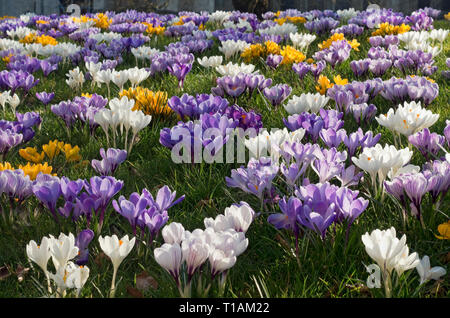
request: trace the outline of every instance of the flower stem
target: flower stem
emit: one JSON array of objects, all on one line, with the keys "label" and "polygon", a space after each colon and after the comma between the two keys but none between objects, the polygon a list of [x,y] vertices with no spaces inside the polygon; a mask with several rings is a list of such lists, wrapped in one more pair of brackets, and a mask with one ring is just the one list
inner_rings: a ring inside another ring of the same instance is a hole
[{"label": "flower stem", "polygon": [[110,298],[114,298],[115,297],[115,293],[116,289],[115,288],[115,283],[117,271],[117,268],[115,267],[114,266],[113,275],[111,286],[110,293]]}]

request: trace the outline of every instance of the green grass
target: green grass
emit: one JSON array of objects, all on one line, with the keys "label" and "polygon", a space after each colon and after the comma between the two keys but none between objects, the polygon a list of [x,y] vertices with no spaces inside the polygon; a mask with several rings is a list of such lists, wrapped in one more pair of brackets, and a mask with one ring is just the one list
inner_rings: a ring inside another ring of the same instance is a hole
[{"label": "green grass", "polygon": [[[449,241],[436,240],[437,226],[447,220],[445,216],[433,210],[427,198],[423,204],[426,229],[422,229],[418,221],[410,216],[404,229],[399,208],[389,197],[382,203],[369,196],[370,205],[352,227],[347,245],[342,225],[331,231],[323,243],[315,233],[307,232],[301,239],[298,260],[292,254],[293,238],[289,233],[275,230],[266,220],[268,212],[276,212],[277,206],[265,212],[255,220],[247,233],[249,247],[229,273],[225,297],[384,297],[383,289],[369,289],[365,286],[368,275],[363,264],[369,265],[373,262],[366,253],[360,236],[377,228],[384,229],[394,226],[400,235],[405,233],[410,250],[418,252],[420,256],[429,255],[433,266],[445,266],[449,259],[450,248]],[[158,142],[160,129],[175,125],[178,120],[174,117],[162,121],[154,121],[139,134],[139,140],[126,162],[119,167],[115,177],[124,181],[124,187],[120,194],[126,196],[145,187],[154,194],[162,185],[167,185],[179,195],[185,194],[187,199],[169,210],[169,221],[181,222],[188,231],[203,226],[203,218],[216,216],[233,203],[243,200],[249,202],[256,211],[260,207],[256,199],[238,190],[226,188],[225,179],[238,164],[173,164],[169,151]],[[0,267],[5,265],[12,270],[19,266],[32,267],[21,283],[14,274],[0,281],[0,297],[39,297],[44,295],[37,285],[45,285],[45,279],[41,270],[26,259],[25,246],[31,240],[40,241],[43,236],[73,233],[83,229],[69,221],[57,225],[35,198],[30,198],[21,217],[17,216],[12,224],[0,221]],[[57,139],[80,147],[83,160],[99,159],[99,149],[106,146],[106,138],[99,127],[93,139],[77,125],[69,138],[60,120],[47,109],[34,97],[35,92],[45,91],[57,93],[52,103],[75,98],[75,93],[65,84],[65,75],[73,66],[66,65],[46,78],[38,71],[39,84],[25,97],[21,96],[20,112],[40,110],[43,121],[41,129],[27,146],[40,146],[51,140]],[[178,297],[178,291],[170,275],[155,262],[152,250],[147,249],[141,244],[140,248],[135,247],[119,268],[116,297],[131,297],[126,287],[135,287],[136,276],[144,270],[157,281],[158,287],[144,292],[144,297]],[[185,81],[184,92],[179,92],[175,78],[168,74],[151,77],[140,85],[151,89],[167,91],[169,97],[183,94],[210,93],[216,75],[206,71],[195,62]],[[90,277],[81,294],[85,297],[105,297],[108,293],[112,276],[112,265],[109,259],[99,257],[101,251],[96,236],[90,246]],[[442,134],[446,119],[450,118],[448,81],[440,75],[450,51],[450,39],[447,39],[442,53],[435,60],[439,70],[431,77],[439,84],[440,94],[428,109],[440,114],[439,120],[430,130]],[[419,277],[414,269],[393,293],[398,297],[450,297],[450,286],[448,273],[442,283],[431,282],[417,292]],[[308,76],[300,83],[294,72],[287,69],[269,70],[259,61],[257,67],[263,75],[273,78],[274,84],[287,83],[293,87],[292,95],[315,91],[315,82]],[[237,104],[248,109],[255,109],[263,115],[264,128],[283,127],[282,118],[288,116],[283,107],[268,110],[262,96],[254,94],[252,98],[241,97]],[[131,229],[127,221],[109,206],[109,216],[102,230],[102,235],[131,235]],[[71,179],[88,178],[96,174],[90,166],[68,164],[58,170],[58,176],[65,175]],[[330,78],[339,74],[350,81],[355,79],[348,65],[350,60],[333,70],[328,66],[324,73]],[[392,134],[378,125],[375,120],[361,128],[383,134],[380,143],[392,143]],[[353,51],[351,59],[366,58],[369,47],[365,35],[357,38],[361,45],[359,53]],[[378,96],[374,102],[381,113],[395,106]],[[82,91],[107,96],[106,86],[92,90],[88,81]],[[15,166],[27,163],[15,152],[6,159]],[[119,70],[135,66],[134,58],[131,54],[124,57],[125,62],[119,66]],[[349,132],[358,129],[353,120],[346,120],[344,128]],[[157,43],[151,40],[151,45],[161,48],[174,39],[162,39]],[[421,166],[425,160],[416,152],[411,163]],[[449,21],[435,21],[435,28],[450,28]],[[310,46],[308,57],[313,54],[323,36]],[[440,210],[448,214],[449,203],[448,196]],[[217,42],[207,55],[219,54]],[[218,296],[217,288],[213,287],[209,294],[210,298]],[[390,71],[382,77],[386,79],[399,73]],[[117,96],[117,88],[112,85],[112,98]],[[157,237],[154,247],[161,245],[162,237]],[[11,111],[5,119],[14,120]],[[0,69],[5,69],[4,63],[0,62]]]}]

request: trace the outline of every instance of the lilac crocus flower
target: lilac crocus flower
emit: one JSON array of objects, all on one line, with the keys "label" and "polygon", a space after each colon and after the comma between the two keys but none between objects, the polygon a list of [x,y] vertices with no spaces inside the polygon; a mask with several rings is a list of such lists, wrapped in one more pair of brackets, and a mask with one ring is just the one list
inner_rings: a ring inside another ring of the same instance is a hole
[{"label": "lilac crocus flower", "polygon": [[294,196],[287,199],[284,197],[278,203],[282,213],[271,214],[267,219],[268,223],[272,224],[275,228],[280,229],[284,229],[289,230],[293,232],[296,240],[296,251],[298,254],[298,240],[300,228],[299,229],[298,218],[303,208],[301,200]]},{"label": "lilac crocus flower", "polygon": [[423,222],[422,217],[421,208],[421,204],[423,197],[429,190],[430,186],[427,179],[421,172],[416,174],[412,174],[404,177],[403,182],[405,192],[411,201],[411,213]]},{"label": "lilac crocus flower", "polygon": [[0,129],[0,156],[4,157],[10,150],[20,144],[23,140],[24,136],[20,133],[16,133],[10,129],[6,129],[4,130]]},{"label": "lilac crocus flower", "polygon": [[38,126],[42,123],[42,119],[39,113],[35,112],[28,112],[23,114],[21,113],[16,113],[17,122],[22,125],[24,129],[31,128],[34,126]]},{"label": "lilac crocus flower", "polygon": [[32,187],[32,190],[34,194],[38,199],[46,208],[50,210],[56,222],[59,222],[57,215],[57,211],[56,206],[58,200],[62,193],[60,183],[60,178],[56,177],[53,177],[49,175],[40,173],[37,177],[35,182]]},{"label": "lilac crocus flower", "polygon": [[149,192],[149,197],[152,203],[156,208],[159,213],[163,213],[163,212],[168,210],[169,209],[173,206],[181,202],[185,199],[185,195],[183,195],[177,199],[175,201],[176,195],[176,191],[172,192],[168,186],[165,186],[160,189],[159,189],[155,200]]},{"label": "lilac crocus flower", "polygon": [[94,232],[89,229],[85,229],[87,230],[82,230],[77,236],[75,239],[75,246],[77,246],[79,250],[79,252],[77,256],[76,255],[75,263],[80,266],[86,265],[88,262],[89,255],[89,251],[88,246],[94,237]]},{"label": "lilac crocus flower", "polygon": [[376,60],[371,60],[369,67],[370,71],[376,76],[382,76],[386,71],[392,65],[392,61],[389,59],[374,59]]},{"label": "lilac crocus flower", "polygon": [[184,82],[184,80],[187,74],[191,70],[192,66],[192,63],[180,63],[176,62],[167,66],[167,70],[178,79],[180,88],[183,88]]},{"label": "lilac crocus flower", "polygon": [[354,191],[344,187],[340,188],[336,191],[336,213],[337,211],[336,221],[341,222],[347,219],[348,223],[349,227],[359,215],[368,207],[369,201],[362,198],[358,198],[359,191]]},{"label": "lilac crocus flower", "polygon": [[336,203],[336,195],[337,187],[326,182],[327,183],[311,184],[299,187],[300,188],[294,193],[303,201],[303,205],[309,207],[304,209],[299,217],[299,222],[303,225],[321,234],[323,240],[327,229],[335,219],[337,215],[335,211]]},{"label": "lilac crocus flower", "polygon": [[106,151],[101,147],[100,152],[102,159],[101,161],[94,159],[90,162],[92,166],[96,172],[103,176],[113,175],[119,165],[125,161],[127,157],[127,151],[119,149],[110,148]]},{"label": "lilac crocus flower", "polygon": [[298,75],[300,80],[304,80],[303,79],[307,73],[311,70],[311,65],[305,62],[301,62],[299,63],[294,63],[292,66],[293,71]]},{"label": "lilac crocus flower", "polygon": [[257,90],[262,91],[267,87],[268,87],[273,84],[272,83],[272,79],[271,78],[267,78],[263,75],[257,74],[246,74],[245,77],[244,82],[248,89],[248,92],[249,96],[252,96],[254,90],[259,89]]},{"label": "lilac crocus flower", "polygon": [[370,59],[364,59],[362,60],[355,60],[351,62],[350,63],[350,67],[356,77],[360,77],[367,73],[370,64],[372,60]]},{"label": "lilac crocus flower", "polygon": [[29,176],[25,175],[21,168],[16,170],[6,170],[0,171],[0,194],[4,194],[12,202],[17,201],[18,204],[20,204],[26,199],[33,195],[32,187],[34,183],[30,180]]},{"label": "lilac crocus flower", "polygon": [[119,197],[118,201],[114,200],[112,201],[112,205],[115,210],[124,217],[128,220],[133,230],[134,235],[136,235],[136,229],[138,218],[149,205],[150,201],[148,194],[149,194],[148,190],[144,189],[141,195],[135,192],[130,195],[129,200],[126,200],[124,196]]},{"label": "lilac crocus flower", "polygon": [[290,94],[292,90],[292,89],[289,85],[285,84],[279,84],[269,88],[268,87],[263,90],[264,96],[271,102],[272,106],[276,107],[277,106],[281,104]]},{"label": "lilac crocus flower", "polygon": [[367,103],[363,103],[361,104],[353,104],[349,106],[349,109],[355,119],[356,122],[359,126],[363,122],[369,123],[375,116],[377,111],[377,107],[373,104],[368,105]]},{"label": "lilac crocus flower", "polygon": [[322,129],[319,134],[320,137],[327,147],[331,148],[333,147],[337,148],[347,137],[347,133],[345,129],[334,130],[333,128],[329,128],[327,129]]},{"label": "lilac crocus flower", "polygon": [[272,68],[275,69],[278,67],[283,59],[283,57],[282,55],[274,54],[270,54],[267,56],[266,63],[267,65]]},{"label": "lilac crocus flower", "polygon": [[436,133],[430,133],[429,129],[427,127],[421,131],[409,136],[408,141],[419,150],[426,160],[430,160],[433,156],[436,157],[441,147],[439,146],[443,146],[445,141],[445,137],[440,135]]}]

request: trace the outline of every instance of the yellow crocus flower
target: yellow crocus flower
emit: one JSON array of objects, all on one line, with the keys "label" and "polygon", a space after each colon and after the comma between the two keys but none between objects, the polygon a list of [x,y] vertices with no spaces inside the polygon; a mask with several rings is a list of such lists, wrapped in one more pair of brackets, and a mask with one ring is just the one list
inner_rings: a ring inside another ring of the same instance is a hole
[{"label": "yellow crocus flower", "polygon": [[328,88],[330,88],[333,86],[334,86],[327,77],[321,74],[319,77],[318,82],[319,85],[316,86],[316,89],[320,94],[325,95]]},{"label": "yellow crocus flower", "polygon": [[441,223],[438,227],[438,232],[440,233],[439,237],[438,235],[434,235],[439,239],[444,240],[450,240],[450,221],[447,222],[442,224]]},{"label": "yellow crocus flower", "polygon": [[19,151],[19,155],[26,160],[30,162],[37,163],[41,163],[45,156],[44,152],[42,152],[39,154],[36,148],[37,147],[26,147],[28,148],[20,149]]},{"label": "yellow crocus flower", "polygon": [[58,140],[53,140],[55,141],[51,141],[47,144],[42,146],[42,148],[44,152],[50,160],[54,160],[52,159],[59,154],[64,145],[64,142],[58,142]]},{"label": "yellow crocus flower", "polygon": [[62,150],[65,153],[66,159],[69,163],[70,162],[78,161],[82,159],[81,155],[79,154],[80,148],[77,146],[72,147],[70,144],[65,144]]},{"label": "yellow crocus flower", "polygon": [[0,161],[0,171],[7,170],[14,170],[14,169],[10,163],[8,162],[1,163]]},{"label": "yellow crocus flower", "polygon": [[48,165],[47,161],[43,164],[32,164],[28,163],[27,165],[23,166],[24,165],[19,165],[19,169],[22,169],[25,175],[28,175],[30,178],[30,180],[35,180],[38,174],[41,172],[44,174],[51,174],[52,170],[52,166],[48,166]]},{"label": "yellow crocus flower", "polygon": [[346,85],[348,83],[348,79],[342,79],[340,75],[336,75],[338,76],[334,76],[333,79],[336,85]]},{"label": "yellow crocus flower", "polygon": [[283,57],[281,64],[288,64],[299,63],[305,60],[307,58],[306,57],[303,53],[288,45],[287,45],[283,47],[283,50],[281,50],[281,54]]}]

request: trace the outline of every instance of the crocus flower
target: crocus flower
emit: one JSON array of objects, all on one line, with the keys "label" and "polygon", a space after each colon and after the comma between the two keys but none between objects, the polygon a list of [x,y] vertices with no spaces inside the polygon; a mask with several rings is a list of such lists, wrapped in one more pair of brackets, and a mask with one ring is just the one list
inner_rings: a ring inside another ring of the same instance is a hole
[{"label": "crocus flower", "polygon": [[425,283],[430,280],[438,280],[443,276],[446,274],[446,269],[442,267],[438,266],[431,268],[429,257],[426,254],[420,261],[417,265],[416,268],[420,276],[420,285],[424,284]]},{"label": "crocus flower", "polygon": [[63,233],[61,233],[57,239],[50,234],[50,242],[49,246],[52,258],[53,263],[57,271],[61,268],[65,268],[69,260],[73,259],[74,257],[78,255],[79,250],[77,246],[75,246],[75,236],[70,232],[68,236]]},{"label": "crocus flower", "polygon": [[390,276],[393,269],[402,271],[416,267],[420,261],[416,252],[409,255],[409,250],[406,244],[406,235],[403,235],[400,241],[396,236],[396,231],[394,227],[389,228],[391,229],[380,231],[382,230],[377,229],[371,232],[371,234],[367,233],[362,236],[362,240],[365,246],[366,251],[373,260],[375,260],[382,271],[385,287],[386,297],[391,297],[391,293],[392,289]]},{"label": "crocus flower", "polygon": [[426,128],[421,131],[409,136],[408,141],[419,150],[426,160],[430,159],[437,155],[439,151],[444,144],[445,140],[445,137],[437,134],[438,133],[430,133],[429,129]]},{"label": "crocus flower", "polygon": [[89,255],[89,251],[88,246],[94,237],[94,233],[91,229],[87,229],[82,231],[81,231],[77,236],[75,240],[75,246],[78,247],[79,251],[78,255],[77,255],[75,263],[80,266],[86,265],[88,261]]},{"label": "crocus flower", "polygon": [[283,102],[290,94],[292,90],[292,89],[289,85],[285,84],[279,84],[269,88],[265,88],[263,91],[265,97],[271,102],[272,106],[276,107],[277,106]]},{"label": "crocus flower", "polygon": [[102,159],[101,161],[93,159],[91,162],[91,164],[95,171],[102,176],[106,176],[114,174],[114,173],[118,166],[126,160],[127,156],[127,151],[113,148],[108,148],[106,152],[103,147],[102,149],[101,147],[100,152]]},{"label": "crocus flower", "polygon": [[103,251],[111,260],[113,264],[113,275],[110,292],[110,297],[114,297],[115,293],[115,281],[118,268],[122,262],[131,251],[135,244],[135,240],[134,236],[130,241],[127,234],[119,240],[115,234],[111,236],[99,237],[100,246]]},{"label": "crocus flower", "polygon": [[50,210],[56,222],[58,222],[56,204],[58,200],[62,193],[60,183],[60,178],[56,177],[52,177],[48,175],[43,174],[39,174],[36,179],[36,181],[33,185],[32,189],[35,196],[43,203],[46,208]]},{"label": "crocus flower", "polygon": [[178,79],[180,88],[183,88],[184,80],[187,74],[190,71],[192,67],[192,63],[188,64],[176,62],[172,64],[167,66],[168,71]]},{"label": "crocus flower", "polygon": [[171,224],[165,226],[162,230],[162,235],[165,243],[172,244],[176,243],[177,244],[181,244],[185,236],[185,230],[182,224],[175,222],[169,223]]},{"label": "crocus flower", "polygon": [[31,240],[26,247],[26,251],[28,258],[34,262],[43,270],[48,282],[48,288],[51,292],[49,277],[49,273],[47,269],[48,260],[51,256],[50,247],[50,241],[48,237],[43,237],[40,245],[37,245],[35,241]]},{"label": "crocus flower", "polygon": [[164,243],[161,247],[154,250],[154,254],[156,262],[170,273],[170,274],[174,279],[178,287],[180,286],[179,273],[182,261],[182,251],[180,245],[177,243],[170,244]]}]

